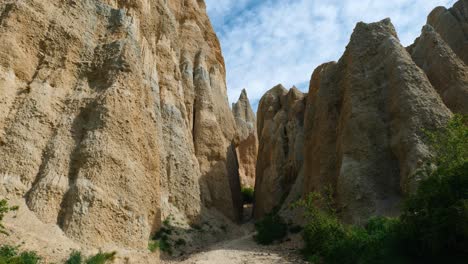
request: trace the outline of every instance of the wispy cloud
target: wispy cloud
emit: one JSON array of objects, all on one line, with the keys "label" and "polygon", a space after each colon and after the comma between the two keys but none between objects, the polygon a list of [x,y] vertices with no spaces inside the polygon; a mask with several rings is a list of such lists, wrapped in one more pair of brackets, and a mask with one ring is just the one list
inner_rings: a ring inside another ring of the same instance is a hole
[{"label": "wispy cloud", "polygon": [[403,45],[410,45],[419,34],[421,27],[425,24],[426,18],[430,11],[438,5],[451,6],[456,0],[395,0],[391,1],[371,0],[214,0],[206,0],[208,11],[221,42],[227,68],[227,79],[229,100],[233,101],[237,99],[243,87],[247,89],[251,101],[258,101],[268,89],[279,83],[288,87],[296,85],[306,91],[304,83],[308,81],[313,70],[317,66],[325,62],[338,59],[342,54],[356,23],[360,21],[369,22],[378,21],[389,16],[396,27]]}]

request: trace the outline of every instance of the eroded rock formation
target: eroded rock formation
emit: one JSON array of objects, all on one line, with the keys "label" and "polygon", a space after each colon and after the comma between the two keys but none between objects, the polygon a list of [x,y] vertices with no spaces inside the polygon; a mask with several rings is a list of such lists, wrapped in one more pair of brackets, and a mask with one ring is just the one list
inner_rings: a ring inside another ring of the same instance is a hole
[{"label": "eroded rock formation", "polygon": [[239,162],[239,173],[242,187],[246,187],[253,188],[255,184],[255,170],[257,158],[258,144],[257,129],[256,118],[252,108],[245,89],[243,89],[237,102],[232,105],[232,109],[236,122],[238,134],[238,141],[236,149],[237,155]]},{"label": "eroded rock formation", "polygon": [[195,222],[206,207],[216,208],[235,221],[239,218],[241,206],[237,162],[232,142],[235,134],[235,122],[228,105],[225,82],[225,67],[218,40],[206,14],[204,0],[175,1],[155,0],[114,1],[110,0],[61,1],[23,0],[19,1],[1,1],[0,9],[0,196],[25,197],[27,205],[44,223],[56,223],[70,237],[82,243],[99,246],[110,243],[129,247],[146,248],[148,238],[159,226],[160,220],[170,214],[178,213]]},{"label": "eroded rock formation", "polygon": [[358,223],[373,215],[388,215],[397,214],[400,198],[414,189],[418,181],[417,171],[431,154],[424,142],[423,129],[433,129],[442,125],[450,118],[451,114],[424,73],[414,62],[404,47],[400,44],[394,28],[389,19],[369,24],[358,23],[344,54],[338,62],[324,65],[317,69],[312,78],[308,100],[308,108],[305,120],[305,192],[324,189],[328,185],[334,189],[341,214],[346,221]]},{"label": "eroded rock formation", "polygon": [[448,45],[430,25],[425,25],[422,31],[422,34],[408,50],[417,65],[424,70],[431,83],[438,92],[447,106],[455,113],[468,114],[468,69],[464,62],[456,55]]},{"label": "eroded rock formation", "polygon": [[[344,54],[339,61],[323,64],[314,71],[311,79],[304,117],[304,131],[298,141],[304,141],[304,173],[297,173],[296,186],[303,186],[303,196],[314,191],[322,192],[332,190],[340,213],[344,220],[353,223],[360,223],[372,215],[398,215],[400,199],[415,189],[422,174],[417,172],[431,155],[424,139],[423,129],[435,129],[447,122],[453,112],[466,114],[468,110],[468,82],[466,32],[468,8],[468,0],[458,1],[450,10],[439,6],[428,16],[428,24],[423,28],[421,36],[406,50],[400,43],[394,28],[389,19],[370,24],[358,23]],[[269,102],[268,106],[259,107],[258,115],[260,147],[257,169],[257,182],[274,182],[279,176],[268,171],[269,176],[258,169],[263,167],[270,168],[267,161],[274,160],[276,145],[271,143],[272,139],[261,134],[265,129],[261,124],[262,120],[277,120],[275,127],[288,124],[289,120],[273,118],[280,108],[281,100],[268,98],[278,98],[287,91],[277,88],[268,92],[262,100]],[[267,191],[260,190],[269,184],[262,183],[257,189],[260,195],[265,192],[276,193],[273,199],[279,199],[277,193],[281,193],[282,186],[278,185]],[[269,199],[262,199],[255,204],[262,204]],[[262,215],[273,208],[268,205]],[[273,135],[276,129],[266,129]],[[282,138],[277,134],[274,139]],[[276,165],[282,162],[271,162]],[[280,160],[288,159],[283,156]]]},{"label": "eroded rock formation", "polygon": [[427,24],[432,26],[440,35],[442,38],[451,48],[465,64],[468,64],[468,44],[465,42],[468,37],[468,0],[460,0],[455,3],[453,7],[448,9],[444,7],[437,7],[428,16]]},{"label": "eroded rock formation", "polygon": [[258,135],[260,144],[256,169],[254,216],[257,219],[272,211],[275,207],[279,208],[287,197],[298,176],[301,172],[303,161],[303,129],[304,113],[306,102],[306,95],[302,93],[294,87],[287,91],[282,85],[278,85],[267,92],[262,98],[259,103],[257,119]]}]

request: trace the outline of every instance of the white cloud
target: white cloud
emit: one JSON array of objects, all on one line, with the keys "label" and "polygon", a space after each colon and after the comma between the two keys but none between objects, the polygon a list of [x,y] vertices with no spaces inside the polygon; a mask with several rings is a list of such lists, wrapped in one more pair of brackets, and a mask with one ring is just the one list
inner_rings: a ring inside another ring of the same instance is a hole
[{"label": "white cloud", "polygon": [[227,74],[228,94],[231,101],[237,100],[242,88],[247,88],[250,100],[256,102],[269,89],[280,82],[287,87],[309,81],[310,75],[315,67],[325,62],[338,59],[342,54],[356,23],[360,21],[373,22],[390,17],[395,26],[404,45],[410,45],[419,34],[421,28],[425,23],[427,16],[432,9],[440,5],[451,6],[456,0],[395,0],[391,1],[373,0],[212,0],[206,0],[208,11],[221,42],[227,68]]}]

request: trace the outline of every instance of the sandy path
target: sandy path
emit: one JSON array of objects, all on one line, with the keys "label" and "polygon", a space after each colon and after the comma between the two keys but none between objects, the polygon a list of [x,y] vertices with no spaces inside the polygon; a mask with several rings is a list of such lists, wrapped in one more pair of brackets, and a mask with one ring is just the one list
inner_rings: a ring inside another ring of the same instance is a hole
[{"label": "sandy path", "polygon": [[163,264],[183,263],[186,264],[289,264],[289,263],[293,264],[305,263],[297,252],[297,248],[292,241],[284,243],[280,245],[266,246],[262,246],[255,243],[251,234],[237,239],[220,243],[215,245],[200,253],[195,254],[184,260],[169,260],[163,261]]}]

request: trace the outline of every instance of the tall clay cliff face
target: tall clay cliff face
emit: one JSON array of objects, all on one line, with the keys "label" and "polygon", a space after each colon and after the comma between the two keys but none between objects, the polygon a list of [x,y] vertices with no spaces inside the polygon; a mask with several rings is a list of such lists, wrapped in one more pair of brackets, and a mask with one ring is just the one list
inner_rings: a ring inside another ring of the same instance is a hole
[{"label": "tall clay cliff face", "polygon": [[451,48],[465,64],[468,64],[468,45],[466,41],[468,37],[468,0],[458,0],[452,8],[448,9],[444,7],[437,7],[428,16],[427,24],[431,26],[439,33],[441,37]]},{"label": "tall clay cliff face", "polygon": [[331,63],[319,67],[312,78],[305,121],[305,192],[320,191],[329,186],[334,188],[339,210],[345,220],[355,223],[363,221],[372,215],[390,215],[398,213],[399,200],[403,195],[413,191],[418,181],[417,171],[430,155],[424,140],[423,130],[436,128],[442,125],[450,118],[451,114],[424,73],[413,61],[410,55],[398,40],[395,30],[389,19],[376,23],[368,24],[358,23],[344,54],[338,63]]},{"label": "tall clay cliff face", "polygon": [[238,135],[236,151],[239,161],[239,173],[242,187],[246,187],[253,188],[255,184],[255,168],[257,159],[258,143],[256,117],[253,111],[245,89],[243,89],[238,101],[232,105],[232,109],[237,127]]},{"label": "tall clay cliff face", "polygon": [[146,249],[148,236],[157,229],[162,218],[176,211],[195,221],[206,207],[214,207],[233,219],[238,219],[241,207],[237,168],[237,158],[231,142],[234,137],[235,122],[228,105],[225,81],[225,69],[219,43],[207,17],[204,2],[200,0],[175,1],[155,0],[114,1],[109,0],[61,1],[25,0],[21,1],[2,1],[0,7],[0,197],[24,197],[29,208],[44,222],[58,224],[66,235],[78,241],[95,246],[113,244]]},{"label": "tall clay cliff face", "polygon": [[407,49],[419,67],[424,70],[432,84],[437,90],[446,104],[453,112],[457,113],[468,114],[468,80],[468,70],[467,66],[468,60],[468,47],[466,40],[468,37],[468,0],[460,0],[454,4],[453,8],[437,7],[429,14],[427,21],[427,25],[423,27],[421,36]]},{"label": "tall clay cliff face", "polygon": [[[328,192],[331,188],[340,214],[346,222],[361,223],[373,215],[397,215],[402,197],[415,190],[422,174],[417,172],[430,157],[431,153],[424,140],[424,130],[437,128],[445,124],[454,112],[466,113],[467,70],[465,65],[443,38],[429,26],[425,27],[422,35],[411,47],[405,48],[400,43],[394,28],[389,19],[376,23],[358,23],[344,54],[339,61],[323,64],[314,71],[306,99],[302,100],[300,96],[288,96],[286,90],[279,85],[265,94],[260,103],[258,112],[259,146],[254,215],[260,217],[282,203],[287,196],[289,201],[299,185],[303,196],[315,191]],[[296,107],[291,108],[291,100],[285,98],[296,98]],[[289,93],[299,94],[292,89]]]},{"label": "tall clay cliff face", "polygon": [[271,211],[276,207],[280,207],[287,197],[300,173],[301,173],[303,161],[303,130],[304,112],[306,104],[306,96],[294,87],[287,91],[282,85],[278,85],[267,92],[260,101],[258,111],[257,122],[259,142],[260,142],[257,161],[256,170],[254,217],[258,219]]}]

